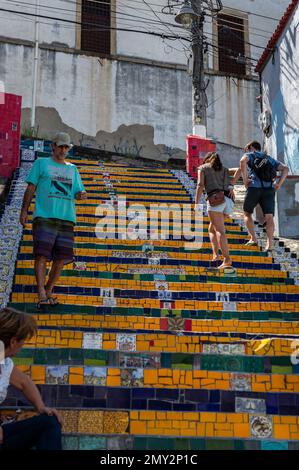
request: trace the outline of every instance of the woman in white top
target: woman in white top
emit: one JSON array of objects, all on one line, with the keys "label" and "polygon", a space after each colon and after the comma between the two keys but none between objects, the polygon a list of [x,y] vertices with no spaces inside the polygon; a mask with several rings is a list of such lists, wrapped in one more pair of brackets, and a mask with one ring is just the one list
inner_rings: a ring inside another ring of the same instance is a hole
[{"label": "woman in white top", "polygon": [[5,308],[0,310],[0,404],[6,399],[8,386],[11,385],[22,391],[25,396],[32,404],[39,414],[32,418],[5,424],[1,420],[0,414],[0,450],[28,449],[35,448],[38,450],[61,450],[61,430],[62,420],[60,415],[57,410],[46,407],[38,389],[31,379],[15,367],[11,357],[15,356],[23,346],[26,340],[29,339],[35,335],[37,328],[36,322],[32,316],[11,308]]}]

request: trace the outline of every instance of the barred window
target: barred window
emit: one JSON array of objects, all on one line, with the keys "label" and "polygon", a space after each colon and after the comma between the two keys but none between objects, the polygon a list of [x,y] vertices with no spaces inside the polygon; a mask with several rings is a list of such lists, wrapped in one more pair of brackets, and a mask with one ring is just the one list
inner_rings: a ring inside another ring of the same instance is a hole
[{"label": "barred window", "polygon": [[245,34],[244,19],[224,14],[219,14],[217,19],[218,35],[218,47],[219,71],[237,75],[246,75],[246,65],[244,57],[245,55]]},{"label": "barred window", "polygon": [[82,0],[81,41],[81,49],[84,51],[93,52],[105,55],[110,55],[111,51],[111,36],[110,32],[111,22],[111,0]]}]

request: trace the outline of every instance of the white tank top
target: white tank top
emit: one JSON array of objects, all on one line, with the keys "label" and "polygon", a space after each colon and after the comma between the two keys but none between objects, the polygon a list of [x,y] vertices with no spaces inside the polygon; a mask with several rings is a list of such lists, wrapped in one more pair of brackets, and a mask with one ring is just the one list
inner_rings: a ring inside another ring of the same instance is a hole
[{"label": "white tank top", "polygon": [[5,358],[5,363],[0,365],[0,403],[1,403],[6,399],[8,386],[9,386],[10,378],[14,365],[14,364],[11,358]]}]

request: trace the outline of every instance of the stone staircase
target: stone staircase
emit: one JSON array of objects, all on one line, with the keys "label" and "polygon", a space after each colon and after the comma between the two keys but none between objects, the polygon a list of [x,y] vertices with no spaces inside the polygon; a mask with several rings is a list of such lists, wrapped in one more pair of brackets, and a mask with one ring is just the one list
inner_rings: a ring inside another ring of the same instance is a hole
[{"label": "stone staircase", "polygon": [[[38,384],[47,405],[59,408],[64,416],[64,449],[200,450],[205,449],[299,449],[299,366],[294,353],[299,331],[299,309],[298,260],[277,240],[274,259],[257,247],[245,247],[248,236],[239,220],[226,219],[227,231],[236,272],[218,272],[212,262],[205,205],[201,200],[204,216],[201,226],[202,244],[189,244],[180,231],[178,219],[171,219],[169,237],[158,239],[167,224],[163,221],[153,229],[146,216],[139,219],[145,239],[134,239],[136,227],[132,205],[140,212],[156,203],[167,205],[176,204],[192,215],[192,228],[196,228],[192,203],[194,196],[194,182],[182,171],[136,166],[132,164],[91,161],[77,157],[71,160],[78,165],[89,199],[77,203],[75,262],[65,268],[55,293],[62,304],[36,311],[36,294],[33,266],[31,226],[24,230],[17,257],[10,305],[33,314],[39,325],[38,335],[30,341],[15,359],[15,364]],[[20,419],[33,415],[29,405],[19,393],[11,389],[8,398],[2,407],[2,413],[8,414],[21,407]],[[99,225],[106,220],[107,239],[99,238]],[[116,217],[113,210],[125,199]],[[114,234],[116,226],[120,227],[116,238]],[[264,234],[258,227],[261,242]],[[127,225],[127,240],[123,235]],[[103,209],[109,210],[105,219]]]}]

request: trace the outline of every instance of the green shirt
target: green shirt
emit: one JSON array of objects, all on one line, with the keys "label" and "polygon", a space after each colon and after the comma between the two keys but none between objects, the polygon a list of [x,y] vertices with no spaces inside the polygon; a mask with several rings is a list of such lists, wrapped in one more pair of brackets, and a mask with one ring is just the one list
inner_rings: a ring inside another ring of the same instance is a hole
[{"label": "green shirt", "polygon": [[76,224],[75,199],[76,193],[85,190],[78,170],[74,164],[67,162],[61,164],[56,162],[51,157],[37,159],[33,165],[27,178],[26,182],[36,186],[35,210],[33,215],[33,219],[38,217],[47,218],[53,218],[72,222]]}]

